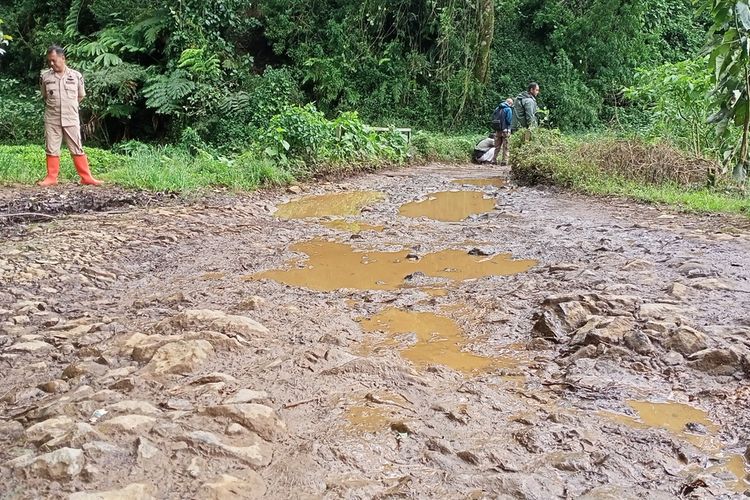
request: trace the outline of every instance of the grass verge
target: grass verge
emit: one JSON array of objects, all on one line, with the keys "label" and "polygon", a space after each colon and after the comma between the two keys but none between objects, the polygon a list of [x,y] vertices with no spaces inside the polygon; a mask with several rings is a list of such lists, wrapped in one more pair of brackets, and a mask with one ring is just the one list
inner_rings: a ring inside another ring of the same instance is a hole
[{"label": "grass verge", "polygon": [[649,144],[639,141],[618,139],[609,137],[564,137],[559,132],[538,129],[526,139],[520,133],[513,136],[511,148],[514,178],[523,184],[542,184],[555,185],[594,195],[625,197],[651,203],[667,204],[688,212],[703,213],[735,213],[750,216],[750,199],[746,185],[733,184],[731,180],[717,175],[718,166],[705,159],[692,157],[663,143]]}]

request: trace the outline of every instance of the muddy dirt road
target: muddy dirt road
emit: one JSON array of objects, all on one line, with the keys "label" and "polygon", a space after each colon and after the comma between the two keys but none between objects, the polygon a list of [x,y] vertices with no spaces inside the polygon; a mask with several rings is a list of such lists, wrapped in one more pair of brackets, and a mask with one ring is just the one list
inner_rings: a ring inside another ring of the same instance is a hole
[{"label": "muddy dirt road", "polygon": [[[238,198],[222,195],[191,202],[137,197],[98,212],[56,216],[48,222],[17,221],[0,227],[0,498],[93,498],[591,498],[742,498],[749,488],[750,430],[750,226],[746,219],[690,216],[621,201],[608,201],[515,186],[507,180],[508,172],[471,166],[429,165],[303,187],[295,192],[260,193]],[[15,207],[28,192],[5,189],[2,202]],[[90,190],[60,188],[54,196],[75,200]]]}]

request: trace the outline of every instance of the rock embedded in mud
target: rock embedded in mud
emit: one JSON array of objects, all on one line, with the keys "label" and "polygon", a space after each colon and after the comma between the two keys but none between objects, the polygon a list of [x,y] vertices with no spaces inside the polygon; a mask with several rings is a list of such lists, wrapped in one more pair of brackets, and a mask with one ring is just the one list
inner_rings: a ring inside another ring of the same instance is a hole
[{"label": "rock embedded in mud", "polygon": [[685,356],[689,356],[693,354],[708,348],[708,338],[705,334],[687,326],[681,326],[671,333],[663,343],[664,347],[675,351]]},{"label": "rock embedded in mud", "polygon": [[263,298],[258,296],[251,296],[243,301],[238,305],[238,309],[243,310],[248,310],[253,311],[261,309],[265,306],[267,301]]},{"label": "rock embedded in mud", "polygon": [[158,448],[149,440],[143,437],[139,437],[137,441],[136,456],[137,461],[140,466],[146,467],[153,463],[158,463],[166,460],[166,457],[159,448]]},{"label": "rock embedded in mud", "polygon": [[231,420],[242,425],[255,432],[263,438],[269,441],[273,440],[286,431],[286,426],[273,409],[265,405],[255,404],[228,404],[210,407],[205,410],[209,415],[229,418]]},{"label": "rock embedded in mud", "polygon": [[203,431],[193,431],[182,437],[181,439],[190,445],[209,453],[215,453],[230,456],[239,460],[244,463],[253,467],[266,467],[271,463],[272,455],[272,450],[270,446],[258,436],[253,434],[247,435],[242,437],[241,444],[233,445],[226,445],[219,437],[212,433]]},{"label": "rock embedded in mud", "polygon": [[223,474],[211,482],[205,483],[199,491],[200,498],[207,500],[251,500],[263,498],[266,492],[266,486],[260,475],[253,471],[245,471],[243,480],[227,474]]},{"label": "rock embedded in mud", "polygon": [[50,480],[69,480],[80,474],[85,463],[83,451],[79,449],[67,448],[62,448],[52,452],[35,457],[33,454],[25,455],[6,463],[11,468],[33,477],[37,475]]},{"label": "rock embedded in mud", "polygon": [[685,310],[681,307],[667,303],[648,303],[640,305],[639,315],[642,320],[651,320],[677,322],[685,314]]},{"label": "rock embedded in mud", "polygon": [[7,421],[0,421],[0,436],[6,439],[12,440],[16,440],[21,437],[24,433],[23,425],[18,422],[13,420]]},{"label": "rock embedded in mud", "polygon": [[158,416],[162,414],[162,411],[146,401],[130,400],[126,400],[107,406],[106,409],[109,413],[116,414],[136,414],[150,416]]},{"label": "rock embedded in mud", "polygon": [[70,385],[65,381],[60,379],[56,379],[51,381],[43,383],[37,386],[40,389],[47,393],[52,393],[50,394],[66,392],[70,390]]},{"label": "rock embedded in mud", "polygon": [[45,450],[53,450],[61,447],[78,448],[91,441],[104,439],[105,438],[90,425],[84,422],[77,422],[76,425],[63,435],[45,442],[41,448]]},{"label": "rock embedded in mud", "polygon": [[242,389],[232,396],[226,399],[223,403],[226,404],[235,404],[252,403],[250,402],[269,400],[269,394],[264,391],[256,391],[248,389]]},{"label": "rock embedded in mud", "polygon": [[12,345],[8,350],[11,352],[18,352],[30,354],[34,354],[45,353],[55,349],[53,346],[45,342],[38,340],[31,340],[33,341],[21,342]]},{"label": "rock embedded in mud", "polygon": [[214,348],[208,341],[202,340],[192,340],[188,341],[177,341],[166,344],[159,348],[144,369],[156,375],[176,374],[185,375],[193,372],[203,365],[214,352]]},{"label": "rock embedded in mud", "polygon": [[155,327],[159,333],[178,331],[189,331],[208,330],[218,332],[231,337],[240,337],[246,340],[250,340],[259,337],[267,337],[270,333],[268,329],[256,321],[243,316],[231,315],[215,310],[186,310],[175,316],[162,321]]},{"label": "rock embedded in mud", "polygon": [[638,330],[631,330],[630,332],[626,333],[623,340],[626,346],[627,347],[638,354],[647,355],[654,351],[654,347],[648,335]]},{"label": "rock embedded in mud", "polygon": [[581,344],[585,345],[592,344],[596,345],[601,344],[614,345],[622,343],[626,334],[634,330],[635,324],[634,320],[628,317],[608,317],[594,316],[589,319],[586,324],[577,330],[571,341],[572,345]]},{"label": "rock embedded in mud", "polygon": [[106,366],[92,361],[81,361],[79,362],[75,362],[66,367],[62,374],[62,379],[67,380],[84,376],[95,377],[100,377],[106,374],[108,370]]},{"label": "rock embedded in mud", "polygon": [[93,492],[78,492],[69,496],[67,500],[154,500],[157,493],[157,488],[151,484],[139,483],[133,483],[124,488],[117,490],[113,490]]},{"label": "rock embedded in mud", "polygon": [[695,353],[690,356],[688,366],[712,375],[719,376],[725,376],[732,375],[736,372],[742,369],[740,355],[733,349],[720,349],[710,348]]},{"label": "rock embedded in mud", "polygon": [[75,423],[70,417],[63,416],[49,419],[30,426],[25,432],[26,439],[30,442],[40,445],[49,440],[63,436],[72,429]]},{"label": "rock embedded in mud", "polygon": [[156,419],[152,417],[141,415],[134,414],[115,417],[102,422],[98,426],[99,429],[108,434],[119,433],[131,434],[138,433],[146,433],[150,431],[156,423]]}]

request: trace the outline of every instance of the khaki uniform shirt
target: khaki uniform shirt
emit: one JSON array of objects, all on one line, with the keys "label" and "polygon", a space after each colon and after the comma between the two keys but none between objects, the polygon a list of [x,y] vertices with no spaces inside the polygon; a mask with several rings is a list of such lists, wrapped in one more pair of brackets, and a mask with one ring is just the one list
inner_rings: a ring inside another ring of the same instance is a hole
[{"label": "khaki uniform shirt", "polygon": [[79,102],[85,95],[84,80],[82,75],[77,71],[66,67],[65,71],[60,76],[50,69],[43,72],[40,79],[41,91],[46,105],[44,119],[46,123],[67,127],[80,125],[79,112]]}]

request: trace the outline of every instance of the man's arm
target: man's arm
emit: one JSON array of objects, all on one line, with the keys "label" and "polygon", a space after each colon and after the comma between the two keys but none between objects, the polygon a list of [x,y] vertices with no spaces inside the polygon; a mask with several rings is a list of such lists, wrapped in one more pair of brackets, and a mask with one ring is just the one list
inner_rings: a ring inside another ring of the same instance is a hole
[{"label": "man's arm", "polygon": [[86,94],[83,75],[80,75],[78,79],[78,101],[79,103],[85,98]]},{"label": "man's arm", "polygon": [[538,126],[538,123],[536,115],[536,103],[532,98],[528,98],[523,100],[523,105],[527,119],[528,128],[533,128]]}]

